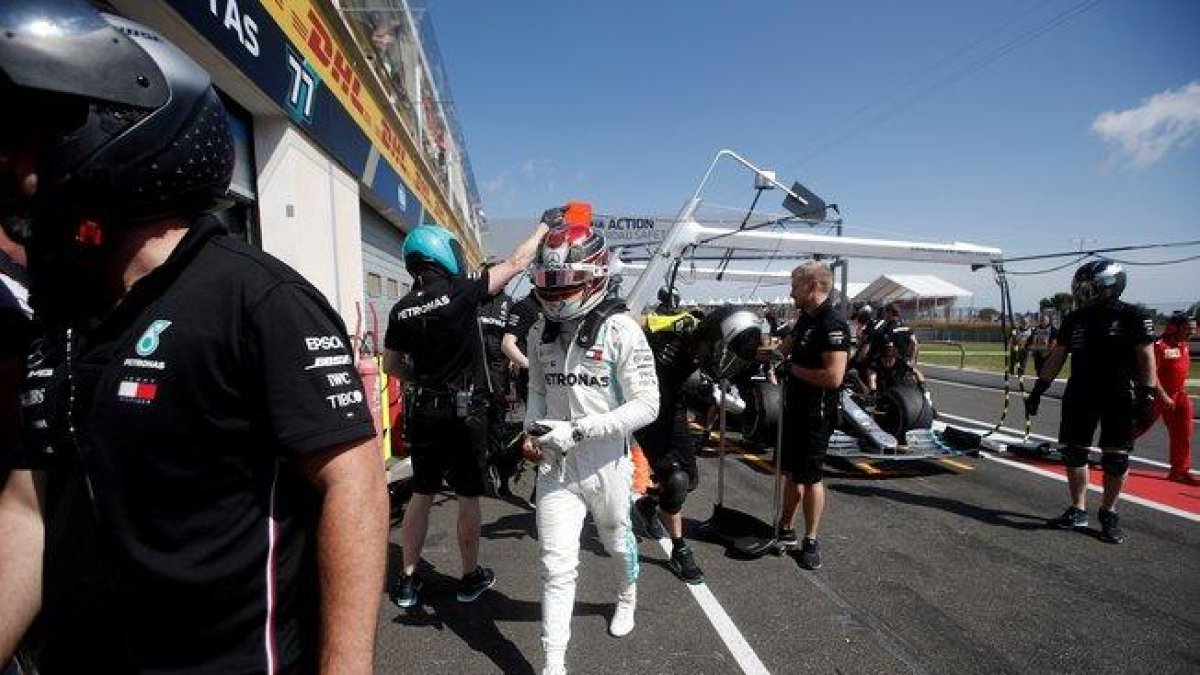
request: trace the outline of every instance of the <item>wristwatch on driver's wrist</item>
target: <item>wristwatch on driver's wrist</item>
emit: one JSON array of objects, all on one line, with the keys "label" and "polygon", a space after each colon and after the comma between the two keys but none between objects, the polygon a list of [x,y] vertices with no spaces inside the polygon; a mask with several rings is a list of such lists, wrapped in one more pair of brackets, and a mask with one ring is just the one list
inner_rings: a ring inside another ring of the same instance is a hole
[{"label": "wristwatch on driver's wrist", "polygon": [[571,436],[573,441],[577,443],[582,441],[585,437],[583,429],[579,426],[578,422],[573,421],[571,424]]}]

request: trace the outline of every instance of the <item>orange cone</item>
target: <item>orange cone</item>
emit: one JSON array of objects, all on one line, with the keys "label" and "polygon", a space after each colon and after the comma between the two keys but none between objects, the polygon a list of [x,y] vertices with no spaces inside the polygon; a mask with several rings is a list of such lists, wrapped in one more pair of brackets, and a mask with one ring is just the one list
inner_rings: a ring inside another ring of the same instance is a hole
[{"label": "orange cone", "polygon": [[631,456],[634,468],[633,491],[638,495],[644,495],[652,482],[651,471],[647,460],[639,445],[633,445],[631,449]]}]

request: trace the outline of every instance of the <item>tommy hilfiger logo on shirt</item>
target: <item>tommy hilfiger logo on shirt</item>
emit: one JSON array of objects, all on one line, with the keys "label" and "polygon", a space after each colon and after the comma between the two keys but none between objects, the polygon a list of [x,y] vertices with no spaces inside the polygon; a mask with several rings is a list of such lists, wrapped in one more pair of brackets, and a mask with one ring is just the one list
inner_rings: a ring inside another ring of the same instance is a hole
[{"label": "tommy hilfiger logo on shirt", "polygon": [[118,398],[125,401],[144,404],[149,404],[156,398],[157,392],[157,383],[132,380],[124,380],[120,382],[118,389]]}]

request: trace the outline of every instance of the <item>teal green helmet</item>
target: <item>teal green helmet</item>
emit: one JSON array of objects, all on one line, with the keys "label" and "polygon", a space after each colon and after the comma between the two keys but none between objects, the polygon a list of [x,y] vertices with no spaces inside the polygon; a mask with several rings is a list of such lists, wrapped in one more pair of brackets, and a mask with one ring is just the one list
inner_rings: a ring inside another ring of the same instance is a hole
[{"label": "teal green helmet", "polygon": [[451,276],[457,276],[466,272],[466,263],[462,248],[457,239],[447,230],[437,225],[423,224],[410,231],[403,244],[402,255],[409,273],[415,275],[422,263],[432,263]]}]

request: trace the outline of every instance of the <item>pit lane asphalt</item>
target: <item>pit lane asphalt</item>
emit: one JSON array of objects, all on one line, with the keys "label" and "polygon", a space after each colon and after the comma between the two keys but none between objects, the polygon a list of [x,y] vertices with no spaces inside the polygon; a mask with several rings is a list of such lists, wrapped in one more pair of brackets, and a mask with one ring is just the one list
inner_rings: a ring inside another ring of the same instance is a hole
[{"label": "pit lane asphalt", "polygon": [[[716,459],[703,456],[701,484],[685,505],[686,529],[713,594],[769,672],[872,673],[1061,673],[1200,672],[1200,529],[1196,523],[1129,502],[1119,508],[1130,539],[1121,547],[1102,543],[1094,535],[1096,495],[1089,495],[1093,528],[1084,533],[1050,530],[1043,523],[1066,506],[1063,483],[979,458],[957,458],[954,463],[879,464],[880,474],[833,470],[827,478],[828,502],[821,532],[824,568],[807,572],[790,556],[736,561],[702,528],[716,495]],[[539,673],[540,593],[534,518],[528,507],[493,499],[484,499],[482,560],[497,571],[498,584],[473,605],[457,604],[452,583],[459,574],[452,499],[437,500],[423,557],[431,564],[422,608],[408,613],[387,602],[381,611],[376,670],[381,673]],[[619,564],[604,555],[591,525],[586,526],[568,667],[575,673],[743,673],[688,589],[665,568],[666,556],[656,542],[641,539],[642,569],[636,631],[624,639],[607,636]],[[768,518],[773,480],[757,461],[731,460],[726,463],[726,504]],[[940,411],[992,422],[1000,410],[1000,393],[934,381],[929,384]],[[1047,398],[1033,431],[1053,436],[1057,425],[1058,402]],[[1165,460],[1165,437],[1159,428],[1139,444],[1138,455]],[[399,565],[399,519],[392,533],[389,580]],[[528,473],[515,491],[528,495],[531,478]],[[1009,426],[1021,428],[1019,411],[1012,411]]]}]

